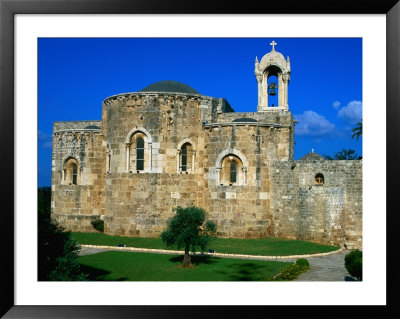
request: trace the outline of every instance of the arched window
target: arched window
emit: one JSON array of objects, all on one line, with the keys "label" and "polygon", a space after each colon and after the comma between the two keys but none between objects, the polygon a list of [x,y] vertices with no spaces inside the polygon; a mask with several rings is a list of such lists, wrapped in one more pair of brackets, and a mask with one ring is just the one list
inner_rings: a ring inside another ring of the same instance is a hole
[{"label": "arched window", "polygon": [[130,130],[125,139],[126,156],[126,160],[125,165],[127,173],[132,173],[132,171],[141,172],[152,172],[152,138],[149,132],[144,128],[138,128],[136,127]]},{"label": "arched window", "polygon": [[323,185],[324,183],[324,177],[321,173],[317,173],[319,174],[316,174],[315,179],[315,184],[318,185]]},{"label": "arched window", "polygon": [[237,167],[235,162],[231,162],[230,167],[230,183],[236,183],[237,179],[237,171],[236,167]]},{"label": "arched window", "polygon": [[80,176],[78,168],[79,166],[78,162],[75,158],[71,157],[70,157],[65,160],[62,171],[62,184],[67,185],[76,185],[80,184]]},{"label": "arched window", "polygon": [[248,163],[246,157],[239,151],[235,149],[226,149],[219,154],[215,163],[215,172],[216,176],[215,181],[216,185],[227,186],[231,186],[248,185],[247,179],[247,175]]},{"label": "arched window", "polygon": [[136,170],[144,170],[144,140],[142,137],[138,137],[136,141]]},{"label": "arched window", "polygon": [[195,172],[194,171],[195,159],[195,151],[193,145],[185,139],[180,143],[178,144],[177,153],[177,172],[180,173],[185,172],[186,174]]},{"label": "arched window", "polygon": [[182,171],[187,171],[187,154],[188,148],[187,150],[187,146],[186,143],[183,147],[182,145],[181,154],[181,167]]},{"label": "arched window", "polygon": [[221,166],[217,168],[218,180],[218,185],[227,185],[231,186],[244,185],[246,184],[246,170],[243,166],[241,159],[237,156],[232,154],[225,156],[221,161]]}]

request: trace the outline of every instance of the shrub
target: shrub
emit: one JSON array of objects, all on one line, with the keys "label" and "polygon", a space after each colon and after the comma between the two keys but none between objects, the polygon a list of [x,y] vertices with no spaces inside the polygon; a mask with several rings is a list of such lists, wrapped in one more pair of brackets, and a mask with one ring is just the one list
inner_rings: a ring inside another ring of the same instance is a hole
[{"label": "shrub", "polygon": [[102,220],[93,220],[92,222],[91,220],[91,224],[97,231],[101,232],[104,232],[104,221]]},{"label": "shrub", "polygon": [[287,266],[277,275],[273,278],[273,280],[278,281],[289,281],[297,278],[303,273],[309,270],[310,266],[308,260],[303,258],[299,258],[294,264],[291,264]]},{"label": "shrub", "polygon": [[307,259],[303,258],[299,258],[301,259],[297,259],[296,264],[297,265],[300,267],[304,268],[306,270],[310,269],[310,265]]},{"label": "shrub", "polygon": [[361,251],[357,249],[352,251],[345,256],[345,267],[349,274],[354,277],[361,281],[362,279],[362,251]]}]

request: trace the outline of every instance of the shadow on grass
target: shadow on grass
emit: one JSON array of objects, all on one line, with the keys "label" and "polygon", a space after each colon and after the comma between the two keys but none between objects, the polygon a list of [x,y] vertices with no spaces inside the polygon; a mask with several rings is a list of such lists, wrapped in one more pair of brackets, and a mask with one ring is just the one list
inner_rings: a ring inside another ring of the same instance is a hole
[{"label": "shadow on grass", "polygon": [[228,280],[231,281],[259,281],[260,279],[260,273],[262,273],[261,269],[265,267],[251,262],[247,262],[249,263],[243,263],[233,264],[229,267],[231,267],[231,272],[229,273]]},{"label": "shadow on grass", "polygon": [[[204,255],[193,255],[195,256],[191,256],[190,255],[192,264],[196,265],[203,264],[207,264],[207,265],[216,263],[218,258],[219,259],[221,258],[217,257],[213,257]],[[169,259],[169,261],[174,262],[179,262],[183,263],[183,260],[184,256],[182,255],[178,256],[176,256]]]},{"label": "shadow on grass", "polygon": [[87,281],[126,281],[127,279],[126,277],[122,277],[114,279],[108,279],[105,277],[111,274],[111,272],[106,270],[81,264],[80,265],[81,271],[86,274],[88,274]]}]

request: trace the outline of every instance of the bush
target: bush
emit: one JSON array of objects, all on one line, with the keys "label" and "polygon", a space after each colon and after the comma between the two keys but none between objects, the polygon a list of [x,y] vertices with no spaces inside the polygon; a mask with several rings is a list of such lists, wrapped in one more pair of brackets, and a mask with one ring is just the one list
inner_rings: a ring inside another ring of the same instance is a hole
[{"label": "bush", "polygon": [[361,251],[357,249],[352,251],[345,256],[345,267],[349,274],[354,277],[361,281],[362,279],[362,253]]},{"label": "bush", "polygon": [[310,265],[307,259],[303,258],[299,258],[301,259],[297,259],[296,264],[297,265],[300,267],[301,267],[307,270],[310,269]]},{"label": "bush", "polygon": [[104,232],[104,221],[102,220],[93,220],[95,221],[91,221],[91,225],[98,231],[100,232]]},{"label": "bush", "polygon": [[307,259],[301,258],[297,260],[295,264],[291,264],[287,266],[277,275],[273,278],[273,280],[278,281],[289,281],[297,278],[303,273],[307,271],[311,268]]}]

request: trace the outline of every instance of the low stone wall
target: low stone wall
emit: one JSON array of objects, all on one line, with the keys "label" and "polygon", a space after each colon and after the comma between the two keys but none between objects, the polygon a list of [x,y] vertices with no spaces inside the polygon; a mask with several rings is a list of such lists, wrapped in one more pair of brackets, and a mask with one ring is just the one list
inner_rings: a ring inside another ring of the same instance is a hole
[{"label": "low stone wall", "polygon": [[[296,162],[276,163],[271,167],[271,187],[272,191],[271,210],[273,215],[274,235],[280,237],[308,240],[331,244],[361,248],[362,244],[362,161],[323,161],[311,163],[310,162],[294,161]],[[324,183],[320,185],[316,184],[315,177],[319,172],[324,178]]]}]

